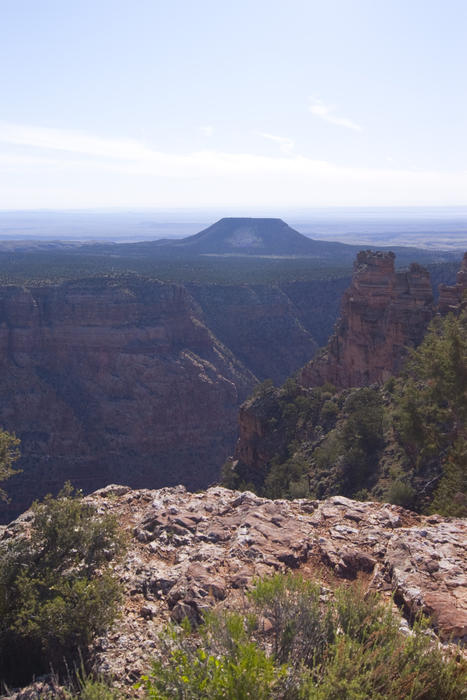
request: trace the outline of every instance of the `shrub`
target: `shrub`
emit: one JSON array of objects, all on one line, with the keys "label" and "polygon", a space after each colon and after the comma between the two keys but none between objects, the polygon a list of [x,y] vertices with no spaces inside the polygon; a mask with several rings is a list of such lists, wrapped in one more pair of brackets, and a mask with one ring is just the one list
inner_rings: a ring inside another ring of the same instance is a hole
[{"label": "shrub", "polygon": [[322,407],[320,416],[322,425],[328,427],[333,427],[336,421],[339,411],[338,407],[334,401],[330,400],[326,400]]},{"label": "shrub", "polygon": [[425,623],[417,623],[411,635],[404,637],[397,630],[397,626],[390,612],[377,606],[382,615],[381,620],[375,624],[371,635],[359,639],[357,635],[346,633],[339,636],[330,646],[326,657],[321,664],[305,674],[298,697],[308,700],[386,700],[404,700],[408,698],[415,700],[464,700],[467,696],[466,684],[467,679],[465,662],[458,663],[454,658],[446,658],[441,651],[426,634]]},{"label": "shrub", "polygon": [[[14,462],[20,457],[19,448],[20,441],[13,434],[0,430],[0,482],[2,482],[9,478],[17,472],[13,467]],[[6,494],[4,490],[0,488],[0,500],[6,500]]]},{"label": "shrub", "polygon": [[412,351],[403,375],[396,380],[393,397],[394,411],[394,424],[399,441],[419,480],[423,480],[426,484],[418,490],[413,503],[419,509],[428,509],[444,515],[467,515],[467,461],[466,456],[467,434],[467,311],[456,317],[451,314],[444,318],[435,318],[420,346]]},{"label": "shrub", "polygon": [[102,677],[87,673],[82,663],[80,668],[69,682],[69,690],[66,690],[64,694],[67,700],[119,700],[123,698],[122,693],[117,689],[112,687],[109,681]]},{"label": "shrub", "polygon": [[104,632],[115,618],[121,590],[108,562],[123,551],[124,541],[115,519],[109,516],[98,516],[93,506],[83,501],[81,493],[74,492],[68,484],[55,499],[48,495],[43,503],[34,503],[30,536],[1,543],[0,556],[0,672],[5,682],[18,685],[29,681],[32,676],[49,671],[51,666],[58,670],[67,663],[72,665],[80,649],[84,652],[94,636]]},{"label": "shrub", "polygon": [[224,615],[209,616],[199,632],[202,640],[202,645],[195,644],[187,624],[179,634],[174,630],[168,632],[172,640],[162,642],[165,658],[161,657],[153,663],[151,674],[143,677],[142,681],[147,693],[147,697],[159,700],[173,700],[174,698],[200,700],[223,700],[227,698],[238,700],[256,699],[265,700],[280,696],[280,689],[286,670],[280,667],[256,644],[250,639],[251,629],[241,616],[234,613]]},{"label": "shrub", "polygon": [[399,479],[396,479],[390,486],[387,493],[387,499],[389,503],[409,508],[413,505],[416,493],[414,489],[408,484],[403,482]]},{"label": "shrub", "polygon": [[442,477],[436,490],[430,508],[430,512],[442,514],[446,516],[461,517],[467,517],[467,441],[462,439],[458,439],[451,449],[444,467]]},{"label": "shrub", "polygon": [[296,575],[289,574],[283,575],[278,574],[273,577],[258,581],[250,596],[257,612],[272,623],[272,645],[275,658],[281,663],[287,661],[293,665],[298,662],[308,664],[320,656],[334,636],[334,629],[331,608],[324,608],[320,601],[320,587]]},{"label": "shrub", "polygon": [[467,696],[467,664],[439,647],[427,633],[425,620],[418,620],[410,634],[404,636],[399,630],[399,620],[390,603],[383,603],[377,593],[366,593],[358,586],[337,589],[334,601],[323,594],[318,586],[297,576],[286,574],[258,581],[248,597],[257,615],[232,613],[210,614],[196,635],[185,622],[180,630],[171,627],[150,674],[142,680],[148,697],[160,700],[176,698],[183,700],[243,700],[254,698],[261,700],[396,700],[465,700]]}]

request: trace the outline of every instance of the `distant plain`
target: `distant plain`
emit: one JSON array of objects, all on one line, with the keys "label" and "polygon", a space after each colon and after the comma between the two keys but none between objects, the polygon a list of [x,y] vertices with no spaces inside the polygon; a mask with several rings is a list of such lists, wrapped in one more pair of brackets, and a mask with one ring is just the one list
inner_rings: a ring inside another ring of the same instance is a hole
[{"label": "distant plain", "polygon": [[301,233],[318,240],[336,241],[368,247],[375,246],[412,246],[421,248],[449,250],[467,248],[467,207],[431,207],[366,208],[354,207],[293,210],[246,211],[186,209],[170,210],[92,210],[60,211],[56,210],[0,211],[0,239],[3,249],[8,248],[7,242],[17,240],[42,240],[77,242],[89,241],[124,242],[148,241],[163,238],[181,238],[197,233],[223,216],[278,216]]}]

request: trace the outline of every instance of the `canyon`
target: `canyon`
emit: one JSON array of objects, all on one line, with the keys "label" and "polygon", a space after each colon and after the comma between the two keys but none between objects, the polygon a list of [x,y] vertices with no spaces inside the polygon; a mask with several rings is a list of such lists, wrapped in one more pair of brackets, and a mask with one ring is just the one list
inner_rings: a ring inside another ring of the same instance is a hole
[{"label": "canyon", "polygon": [[[56,490],[67,477],[86,491],[105,486],[84,498],[100,514],[112,514],[125,532],[129,550],[113,568],[123,588],[122,615],[106,633],[91,643],[92,670],[131,697],[144,694],[133,685],[146,673],[159,648],[163,626],[188,619],[195,628],[208,610],[246,610],[247,592],[257,580],[278,572],[295,572],[318,583],[323,599],[330,600],[341,583],[355,581],[366,590],[377,591],[398,610],[400,634],[408,636],[417,613],[428,614],[432,640],[448,649],[467,640],[465,519],[417,514],[398,505],[344,497],[269,499],[245,490],[231,490],[216,485],[196,493],[189,491],[206,487],[235,438],[234,419],[238,405],[259,381],[254,368],[266,366],[278,376],[317,345],[305,324],[307,302],[298,303],[303,286],[277,287],[214,285],[174,285],[129,275],[126,279],[97,278],[43,286],[11,286],[0,288],[0,356],[3,370],[0,391],[0,421],[16,421],[26,452],[23,457],[24,471],[14,478],[12,512],[37,494],[37,481],[45,491]],[[240,434],[235,457],[252,473],[273,460],[290,438],[290,415],[285,429],[276,422],[277,394],[309,398],[317,384],[334,380],[340,395],[351,396],[351,387],[381,384],[401,366],[409,348],[419,344],[433,315],[458,310],[465,302],[467,254],[454,285],[442,285],[438,305],[434,304],[429,273],[416,264],[405,272],[395,272],[393,254],[360,252],[349,289],[343,295],[341,316],[327,347],[281,390],[266,382],[240,409]],[[30,510],[0,529],[0,543],[8,548],[28,536],[34,516]],[[46,677],[10,697],[20,700],[43,697],[65,697],[65,690]],[[276,352],[274,330],[296,353]],[[322,394],[320,411],[331,402]]]},{"label": "canyon", "polygon": [[[0,503],[0,519],[7,521],[29,506],[32,499],[58,491],[67,479],[86,492],[117,480],[135,486],[156,487],[183,483],[191,488],[204,488],[218,478],[220,466],[232,451],[237,437],[237,409],[258,382],[270,376],[279,384],[313,355],[318,345],[311,332],[315,327],[321,335],[330,332],[347,279],[298,283],[282,287],[263,285],[178,285],[146,279],[134,274],[39,284],[0,286],[0,426],[20,437],[22,457],[18,465],[22,471],[8,482],[9,503]],[[323,313],[323,292],[329,305]]]},{"label": "canyon", "polygon": [[[218,480],[222,463],[233,452],[238,432],[238,409],[257,383],[269,378],[279,385],[308,362],[332,331],[341,298],[350,281],[345,275],[320,279],[285,279],[273,284],[169,283],[129,273],[60,281],[1,285],[0,291],[0,426],[20,437],[22,455],[18,465],[21,471],[8,482],[9,503],[0,502],[0,521],[5,522],[26,509],[34,498],[58,491],[67,479],[86,493],[116,480],[134,487],[159,487],[181,483],[190,488],[204,488]],[[385,326],[378,326],[378,333],[395,333],[401,348],[408,328],[417,342],[431,313],[429,279],[422,269],[414,266],[409,273],[389,273],[405,283],[390,287],[400,295],[392,313],[383,312]],[[365,312],[368,297],[376,326],[382,307],[374,287],[359,282],[360,307]],[[386,351],[378,358],[379,365],[389,360]],[[384,261],[388,255],[378,253],[375,259]],[[410,314],[403,305],[409,298]]]}]

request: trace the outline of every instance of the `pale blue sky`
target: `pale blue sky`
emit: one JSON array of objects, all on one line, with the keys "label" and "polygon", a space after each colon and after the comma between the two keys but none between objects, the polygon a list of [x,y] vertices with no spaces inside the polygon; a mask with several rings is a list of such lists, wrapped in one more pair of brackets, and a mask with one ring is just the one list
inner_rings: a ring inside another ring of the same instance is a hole
[{"label": "pale blue sky", "polygon": [[467,205],[467,0],[256,0],[231,2],[199,0],[0,0],[0,208],[155,207],[303,207],[351,205]]}]

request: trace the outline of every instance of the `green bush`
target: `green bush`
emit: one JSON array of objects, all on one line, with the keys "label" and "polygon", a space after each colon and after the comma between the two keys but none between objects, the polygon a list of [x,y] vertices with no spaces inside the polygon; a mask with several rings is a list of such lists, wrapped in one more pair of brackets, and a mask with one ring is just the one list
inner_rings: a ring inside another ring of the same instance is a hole
[{"label": "green bush", "polygon": [[268,700],[274,697],[280,697],[280,690],[285,674],[285,669],[278,665],[250,638],[251,628],[239,614],[231,613],[217,616],[209,616],[199,633],[202,640],[202,645],[195,644],[188,625],[179,633],[172,629],[169,640],[162,640],[163,655],[153,663],[151,673],[141,679],[148,697],[160,700],[173,700],[177,698],[185,700],[223,700],[227,698],[238,700]]},{"label": "green bush", "polygon": [[52,667],[56,670],[67,664],[73,665],[80,650],[83,654],[94,636],[104,632],[115,617],[120,597],[120,588],[109,562],[123,552],[124,540],[115,519],[109,516],[98,516],[93,506],[83,501],[82,496],[67,485],[55,500],[50,495],[41,503],[35,503],[32,508],[33,516],[29,537],[2,542],[0,549],[0,670],[3,681],[9,684],[19,685],[28,682],[32,676],[46,672]]},{"label": "green bush", "polygon": [[440,513],[447,516],[460,517],[467,517],[467,441],[463,439],[458,439],[451,449],[444,465],[442,477],[436,490],[430,508],[430,512],[435,513]]},{"label": "green bush", "polygon": [[466,667],[463,661],[459,663],[453,658],[445,658],[441,650],[427,637],[424,623],[417,623],[412,633],[405,638],[401,635],[390,613],[377,606],[376,610],[381,612],[384,617],[373,626],[372,634],[359,639],[357,635],[346,633],[339,636],[330,646],[325,660],[318,666],[304,674],[303,681],[299,689],[298,697],[308,700],[403,700],[407,698],[414,700],[464,700],[467,696],[467,680]]},{"label": "green bush", "polygon": [[103,678],[94,674],[87,673],[82,663],[79,669],[71,679],[68,684],[69,688],[64,694],[67,700],[122,700],[123,694],[117,689],[112,687],[110,682]]},{"label": "green bush", "polygon": [[339,412],[339,408],[335,402],[331,400],[326,400],[323,405],[321,409],[320,419],[323,426],[329,427],[333,427],[337,418]]}]

